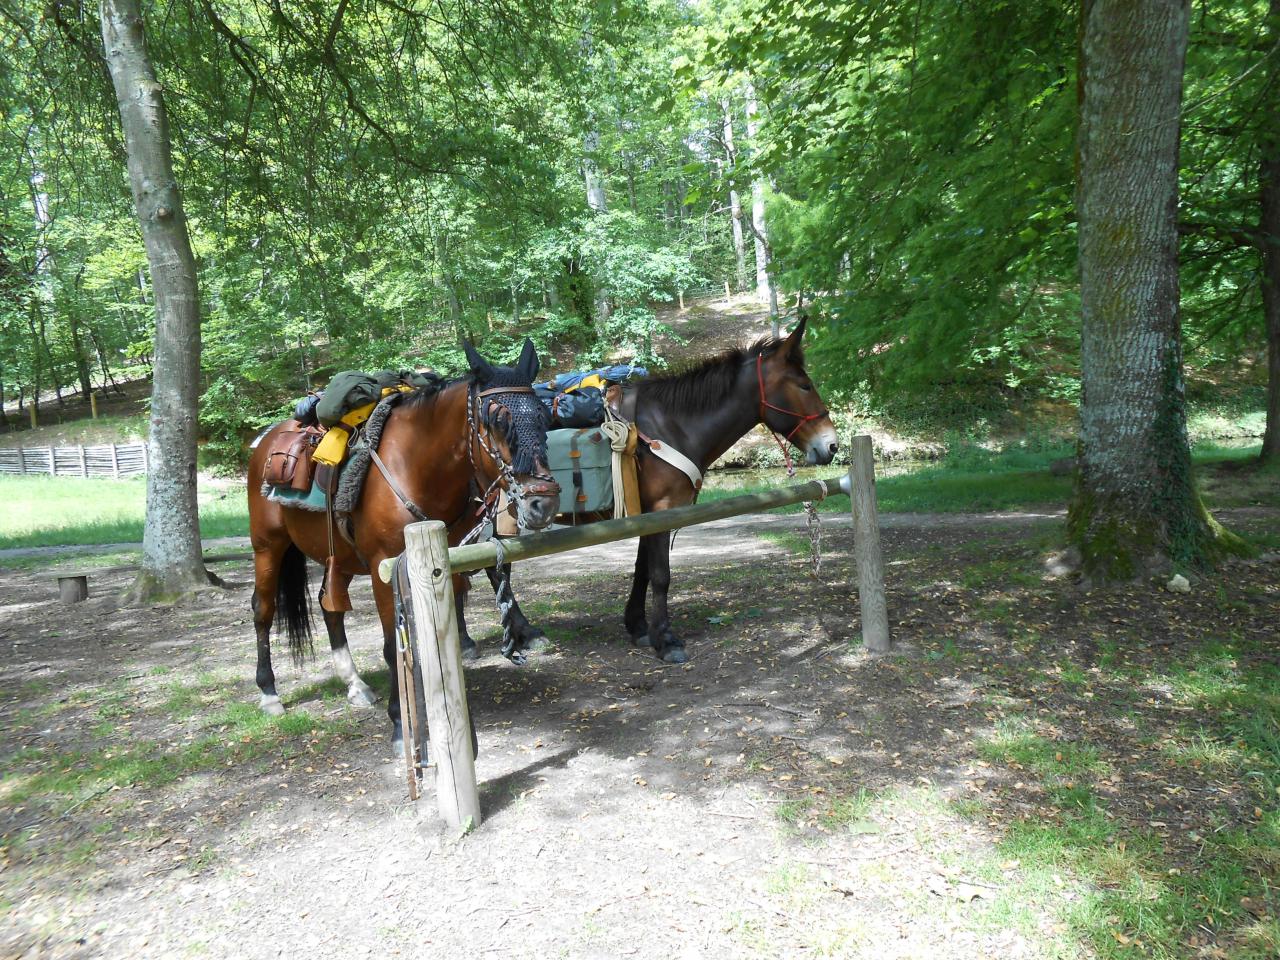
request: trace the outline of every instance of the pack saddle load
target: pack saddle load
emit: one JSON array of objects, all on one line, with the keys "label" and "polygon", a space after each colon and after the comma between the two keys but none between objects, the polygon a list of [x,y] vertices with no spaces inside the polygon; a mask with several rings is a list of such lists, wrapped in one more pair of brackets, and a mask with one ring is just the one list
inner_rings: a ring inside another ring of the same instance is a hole
[{"label": "pack saddle load", "polygon": [[[349,516],[356,506],[369,466],[377,461],[376,452],[383,422],[401,394],[418,387],[437,374],[387,370],[372,374],[349,370],[336,375],[323,392],[310,394],[297,403],[293,419],[296,428],[279,431],[268,455],[262,493],[269,499],[289,507],[330,513],[340,534],[350,539]],[[636,515],[641,513],[636,450],[641,443],[689,476],[695,487],[701,487],[701,473],[676,449],[640,435],[629,412],[623,384],[648,374],[644,366],[616,365],[566,373],[534,385],[536,395],[546,408],[552,428],[547,433],[548,466],[562,490],[558,513],[565,522]],[[511,536],[519,532],[512,512],[500,508],[492,535]]]}]

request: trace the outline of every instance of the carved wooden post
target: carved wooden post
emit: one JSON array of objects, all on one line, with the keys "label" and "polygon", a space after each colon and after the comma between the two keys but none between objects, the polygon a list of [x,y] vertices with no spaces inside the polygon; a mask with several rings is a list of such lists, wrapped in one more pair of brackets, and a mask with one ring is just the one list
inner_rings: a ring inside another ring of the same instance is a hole
[{"label": "carved wooden post", "polygon": [[436,763],[436,790],[439,814],[452,827],[479,826],[481,817],[471,738],[471,729],[461,657],[461,650],[449,559],[446,525],[438,520],[411,524],[405,528],[405,549],[417,630],[416,639],[424,677],[430,748]]},{"label": "carved wooden post", "polygon": [[112,442],[111,446],[112,460],[113,476],[115,479],[119,479],[120,473],[118,452],[116,443]]},{"label": "carved wooden post", "polygon": [[867,650],[884,653],[890,649],[882,554],[879,535],[878,512],[874,482],[874,469],[872,440],[870,436],[862,435],[853,437],[850,473],[850,492],[863,640]]},{"label": "carved wooden post", "polygon": [[78,448],[80,472],[80,476],[85,477],[89,476],[87,466],[86,451],[84,445],[80,444]]}]

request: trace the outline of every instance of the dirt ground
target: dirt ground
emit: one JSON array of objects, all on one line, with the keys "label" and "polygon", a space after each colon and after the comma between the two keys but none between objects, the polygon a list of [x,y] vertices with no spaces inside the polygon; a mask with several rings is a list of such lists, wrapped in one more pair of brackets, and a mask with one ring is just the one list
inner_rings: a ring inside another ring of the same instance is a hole
[{"label": "dirt ground", "polygon": [[[1001,844],[1027,818],[1055,816],[1020,763],[993,762],[981,746],[1012,713],[1036,723],[1051,715],[1063,744],[1089,743],[1112,773],[1096,782],[1117,819],[1161,824],[1169,856],[1190,871],[1197,854],[1178,839],[1207,829],[1208,808],[1176,799],[1209,790],[1213,817],[1250,821],[1256,800],[1244,789],[1216,786],[1191,769],[1163,764],[1153,742],[1186,718],[1175,699],[1106,679],[1106,657],[1120,656],[1154,675],[1218,634],[1273,643],[1280,620],[1280,565],[1253,560],[1180,596],[1147,582],[1112,592],[1082,593],[1054,565],[1058,518],[1030,515],[889,521],[884,530],[894,654],[877,657],[861,652],[848,523],[826,520],[821,574],[811,578],[802,517],[725,521],[681,532],[674,547],[673,610],[692,662],[668,667],[626,643],[620,621],[633,553],[595,547],[557,565],[526,564],[515,583],[527,612],[553,642],[521,669],[496,656],[497,619],[478,589],[471,605],[472,631],[489,654],[467,668],[470,705],[478,729],[483,825],[459,837],[437,820],[432,789],[415,807],[388,747],[385,713],[349,707],[323,656],[298,671],[278,648],[276,669],[288,715],[271,721],[256,710],[248,564],[226,569],[227,588],[163,610],[120,608],[124,574],[94,578],[87,603],[63,607],[40,571],[0,571],[0,712],[4,725],[0,871],[0,957],[674,957],[1050,958],[1094,955],[1071,914],[1095,881],[1065,865],[1035,876]],[[366,680],[387,689],[367,581],[353,591],[352,647]],[[1275,511],[1249,510],[1226,517],[1235,527],[1280,533]],[[1097,682],[1070,683],[1070,670]]]}]

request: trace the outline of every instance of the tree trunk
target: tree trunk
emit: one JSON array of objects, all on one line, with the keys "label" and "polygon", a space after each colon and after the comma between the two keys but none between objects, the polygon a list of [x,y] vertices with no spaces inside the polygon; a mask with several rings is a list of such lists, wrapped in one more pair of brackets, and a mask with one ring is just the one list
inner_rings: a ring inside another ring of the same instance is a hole
[{"label": "tree trunk", "polygon": [[[777,338],[780,334],[780,321],[771,268],[771,251],[769,246],[765,211],[763,179],[758,174],[751,184],[752,202],[752,230],[755,245],[757,297],[769,303],[773,337]],[[753,150],[759,150],[758,135],[759,131],[758,110],[754,87],[749,81],[745,89],[746,98],[747,134]]]},{"label": "tree trunk", "polygon": [[1069,515],[1069,534],[1081,551],[1084,577],[1091,582],[1130,578],[1156,568],[1208,559],[1218,530],[1194,491],[1187,434],[1180,334],[1177,231],[1178,161],[1182,80],[1188,33],[1188,0],[1085,0],[1082,45],[1082,100],[1080,117],[1078,206],[1082,315],[1082,384],[1079,482]]},{"label": "tree trunk", "polygon": [[[1260,459],[1264,462],[1280,462],[1280,111],[1263,109],[1262,114],[1263,131],[1260,141],[1260,239],[1262,269],[1262,295],[1267,339],[1268,373],[1266,423]],[[1273,91],[1280,87],[1280,65],[1276,64],[1275,44],[1280,41],[1280,0],[1271,0],[1268,18],[1269,79],[1266,89]]]},{"label": "tree trunk", "polygon": [[202,562],[198,517],[196,471],[197,410],[199,386],[200,324],[197,273],[172,162],[169,129],[162,93],[146,49],[140,0],[100,0],[100,14],[104,49],[119,107],[130,183],[150,267],[156,319],[153,390],[151,402],[145,527],[141,571],[130,592],[135,600],[145,600],[186,591],[211,582]]},{"label": "tree trunk", "polygon": [[[729,191],[731,228],[736,264],[736,286],[738,290],[744,289],[747,283],[746,252],[743,226],[741,196],[731,184]],[[726,163],[731,179],[736,169],[736,152],[734,148],[733,121],[729,103],[723,102],[723,134],[726,156]]]}]

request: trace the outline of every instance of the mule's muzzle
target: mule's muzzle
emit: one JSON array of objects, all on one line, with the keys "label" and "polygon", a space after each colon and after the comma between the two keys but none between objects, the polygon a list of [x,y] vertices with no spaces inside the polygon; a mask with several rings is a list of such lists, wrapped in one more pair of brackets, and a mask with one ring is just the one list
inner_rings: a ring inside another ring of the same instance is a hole
[{"label": "mule's muzzle", "polygon": [[825,465],[831,463],[838,449],[838,437],[833,424],[816,430],[805,445],[805,460],[808,465]]}]

